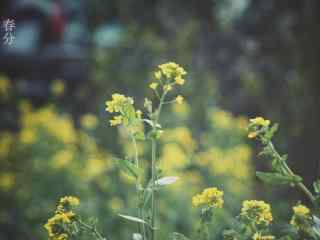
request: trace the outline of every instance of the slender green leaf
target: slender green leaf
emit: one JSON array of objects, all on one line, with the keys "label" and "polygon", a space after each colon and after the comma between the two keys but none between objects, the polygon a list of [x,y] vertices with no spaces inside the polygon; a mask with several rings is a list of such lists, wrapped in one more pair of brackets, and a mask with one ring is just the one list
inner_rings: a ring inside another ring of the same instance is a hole
[{"label": "slender green leaf", "polygon": [[279,173],[272,173],[260,172],[256,172],[256,176],[261,180],[267,183],[272,184],[288,184],[300,182],[302,181],[302,179],[301,177],[296,175],[292,176],[286,176]]},{"label": "slender green leaf", "polygon": [[167,176],[169,177],[165,177],[158,179],[155,183],[156,185],[165,186],[163,185],[168,185],[172,184],[178,180],[180,178],[173,176]]},{"label": "slender green leaf", "polygon": [[119,216],[130,221],[141,223],[148,224],[148,223],[144,221],[144,220],[137,217],[130,216],[128,215],[118,214],[118,216]]},{"label": "slender green leaf", "polygon": [[140,171],[136,166],[135,164],[134,164],[130,161],[126,159],[113,158],[116,160],[119,167],[119,168],[127,174],[135,178],[138,178],[139,176],[139,171]]},{"label": "slender green leaf", "polygon": [[174,240],[190,240],[190,239],[186,237],[182,234],[177,232],[173,232],[171,235],[171,239]]}]

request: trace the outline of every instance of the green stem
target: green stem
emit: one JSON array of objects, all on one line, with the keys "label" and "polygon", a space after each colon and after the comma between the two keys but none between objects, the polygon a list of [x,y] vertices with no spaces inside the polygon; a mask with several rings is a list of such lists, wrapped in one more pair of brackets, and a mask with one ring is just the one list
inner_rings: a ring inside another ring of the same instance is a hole
[{"label": "green stem", "polygon": [[[138,197],[138,202],[139,200],[138,207],[138,212],[139,218],[144,220],[143,207],[141,203],[140,204],[141,199],[141,195],[142,193],[139,188],[140,188],[140,184],[139,180],[140,179],[136,180],[136,189]],[[139,168],[139,163],[138,150],[136,140],[131,130],[130,133],[130,134],[134,149],[135,153],[135,163],[137,168]],[[146,230],[145,225],[146,224],[143,223],[139,224],[139,233],[141,233],[143,237],[143,239],[146,239]]]},{"label": "green stem", "polygon": [[151,240],[155,240],[156,239],[155,234],[155,227],[156,209],[156,201],[155,190],[156,172],[156,143],[155,139],[152,139],[152,151],[151,176],[152,186],[151,205],[151,225],[152,227],[151,232],[152,230],[151,236]]},{"label": "green stem", "polygon": [[96,236],[98,240],[107,240],[107,238],[103,237],[98,231],[95,226],[91,226],[91,225],[85,223],[79,219],[77,219],[77,221],[79,224],[87,229],[92,232],[92,234]]},{"label": "green stem", "polygon": [[[151,240],[155,240],[156,238],[155,229],[156,229],[155,225],[157,213],[157,202],[155,188],[155,183],[157,179],[156,160],[156,155],[157,149],[156,140],[152,137],[151,144],[152,157],[151,168],[151,178],[152,184],[151,189],[152,187],[151,200],[151,227],[152,225],[151,234]],[[156,127],[158,124],[159,119],[162,108],[167,91],[164,91],[160,99],[159,105],[155,115],[153,127],[153,131],[157,130]]]},{"label": "green stem", "polygon": [[[279,161],[281,164],[282,168],[285,172],[291,176],[292,176],[296,175],[294,173],[287,164],[282,158],[275,148],[272,142],[270,141],[269,140],[268,145],[272,151],[275,155],[275,156]],[[302,182],[300,182],[295,185],[303,192],[303,193],[307,195],[307,196],[314,206],[316,206],[316,200],[312,193],[309,190]]]}]

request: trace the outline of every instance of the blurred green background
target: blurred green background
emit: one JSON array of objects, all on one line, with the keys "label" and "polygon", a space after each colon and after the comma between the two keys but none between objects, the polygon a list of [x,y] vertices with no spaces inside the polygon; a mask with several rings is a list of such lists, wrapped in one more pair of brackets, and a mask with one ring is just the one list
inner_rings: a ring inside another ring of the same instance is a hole
[{"label": "blurred green background", "polygon": [[[180,181],[161,192],[160,215],[161,228],[159,234],[165,240],[171,231],[179,231],[190,237],[197,224],[197,211],[191,208],[191,196],[209,186],[217,186],[225,191],[226,203],[225,210],[219,210],[212,226],[212,239],[219,239],[224,228],[230,224],[230,216],[238,214],[242,199],[257,198],[272,202],[274,218],[290,219],[290,204],[302,198],[295,190],[285,188],[274,189],[257,181],[253,171],[268,169],[268,161],[254,157],[259,148],[246,139],[247,118],[261,115],[281,125],[275,141],[282,153],[289,152],[289,162],[298,173],[304,177],[308,186],[320,174],[320,166],[318,156],[320,112],[320,31],[320,2],[316,0],[302,1],[297,0],[269,1],[232,0],[172,1],[165,0],[131,1],[124,0],[58,1],[41,0],[37,1],[5,0],[0,3],[0,20],[15,19],[14,40],[12,44],[0,43],[0,203],[0,239],[45,239],[46,235],[43,225],[51,214],[58,199],[64,195],[75,195],[81,199],[81,211],[85,216],[97,216],[102,232],[116,239],[130,239],[135,226],[117,217],[117,213],[135,213],[135,194],[133,180],[121,173],[111,158],[133,154],[125,132],[121,129],[111,128],[108,123],[110,116],[104,112],[104,103],[115,91],[134,97],[138,106],[142,107],[144,97],[152,98],[152,93],[148,87],[153,69],[159,64],[172,60],[182,65],[188,73],[185,84],[180,93],[186,98],[186,103],[167,107],[161,121],[166,130],[161,140],[160,157],[164,174],[180,176]],[[151,147],[141,142],[139,146],[140,154],[146,159]],[[3,41],[6,30],[2,25],[0,34]]]}]

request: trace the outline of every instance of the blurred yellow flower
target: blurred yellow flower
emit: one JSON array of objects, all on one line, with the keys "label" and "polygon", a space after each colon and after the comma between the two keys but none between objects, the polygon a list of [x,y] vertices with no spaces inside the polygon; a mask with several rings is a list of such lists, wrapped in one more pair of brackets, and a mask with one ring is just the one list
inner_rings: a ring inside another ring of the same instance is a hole
[{"label": "blurred yellow flower", "polygon": [[236,119],[236,124],[239,130],[243,131],[244,133],[247,129],[248,123],[248,119],[245,117],[241,117],[241,116]]},{"label": "blurred yellow flower", "polygon": [[252,139],[257,137],[258,133],[256,132],[251,132],[248,134],[248,138]]},{"label": "blurred yellow flower", "polygon": [[5,173],[0,173],[0,190],[7,191],[8,191],[12,188],[15,183],[15,175],[12,173],[8,173],[9,172]]},{"label": "blurred yellow flower", "polygon": [[160,79],[162,75],[161,71],[156,71],[154,74],[156,79],[159,80],[160,80]]},{"label": "blurred yellow flower", "polygon": [[80,120],[80,123],[83,128],[92,129],[96,127],[98,123],[98,120],[96,116],[92,114],[87,113],[89,114],[87,114],[83,115]]},{"label": "blurred yellow flower", "polygon": [[73,160],[74,156],[74,152],[72,150],[68,149],[64,149],[64,150],[59,151],[54,155],[52,161],[53,159],[53,167],[58,169],[61,168],[65,167],[67,165]]},{"label": "blurred yellow flower", "polygon": [[11,145],[12,145],[14,138],[12,134],[10,132],[6,131],[0,133],[0,157],[5,157],[9,154]]},{"label": "blurred yellow flower", "polygon": [[150,84],[149,87],[154,90],[158,87],[158,83],[154,83],[154,82]]},{"label": "blurred yellow flower", "polygon": [[112,197],[110,201],[110,206],[112,210],[118,210],[122,208],[123,208],[124,204],[122,200],[123,199],[121,199],[118,197]]},{"label": "blurred yellow flower", "polygon": [[162,149],[161,160],[160,162],[161,168],[165,174],[175,174],[185,166],[187,165],[188,161],[187,155],[185,153],[177,144],[171,143],[169,144],[165,144]]},{"label": "blurred yellow flower", "polygon": [[72,206],[77,206],[81,203],[80,202],[79,198],[72,196],[64,196],[66,197],[62,197],[59,202],[60,205],[67,205],[65,204]]},{"label": "blurred yellow flower", "polygon": [[65,90],[65,85],[63,81],[61,80],[56,80],[52,82],[51,87],[51,92],[56,96],[60,96],[64,94]]},{"label": "blurred yellow flower", "polygon": [[241,210],[240,216],[252,221],[257,224],[264,224],[268,225],[272,222],[273,218],[271,212],[271,206],[263,201],[253,200],[247,200],[243,202]]},{"label": "blurred yellow flower", "polygon": [[121,115],[117,116],[114,116],[112,120],[109,121],[111,126],[114,126],[122,124],[123,120],[122,122],[123,119]]},{"label": "blurred yellow flower", "polygon": [[215,187],[210,188],[204,189],[202,193],[194,195],[192,199],[192,203],[193,207],[197,207],[201,205],[207,205],[211,207],[220,208],[222,208],[224,203],[223,197],[224,193],[217,188]]},{"label": "blurred yellow flower", "polygon": [[250,122],[251,123],[258,126],[263,126],[265,127],[270,125],[270,120],[265,120],[265,119],[261,117],[257,117],[249,120]]},{"label": "blurred yellow flower", "polygon": [[166,84],[165,86],[164,84],[164,88],[163,86],[164,91],[168,92],[172,90],[172,86],[170,84]]},{"label": "blurred yellow flower", "polygon": [[183,85],[185,82],[185,81],[180,75],[176,77],[175,78],[175,83],[179,85]]},{"label": "blurred yellow flower", "polygon": [[301,204],[299,204],[295,206],[294,205],[293,210],[294,213],[290,221],[290,224],[298,228],[299,230],[300,228],[302,229],[309,224],[312,218],[310,209],[305,206]]},{"label": "blurred yellow flower", "polygon": [[181,104],[177,104],[179,103],[172,104],[172,109],[174,112],[175,113],[180,117],[184,118],[188,117],[188,116],[190,112],[190,107],[184,100]]},{"label": "blurred yellow flower", "polygon": [[35,129],[29,128],[23,128],[20,133],[20,141],[24,144],[31,144],[35,142],[37,138],[37,134]]},{"label": "blurred yellow flower", "polygon": [[8,78],[4,76],[0,76],[0,97],[7,98],[9,94],[9,91],[11,87],[11,83],[9,79]]},{"label": "blurred yellow flower", "polygon": [[183,96],[179,95],[178,95],[175,100],[177,100],[175,101],[179,104],[182,104],[184,100]]},{"label": "blurred yellow flower", "polygon": [[22,131],[25,129],[42,129],[46,131],[50,135],[56,138],[66,144],[74,143],[76,140],[76,131],[74,127],[72,119],[68,116],[62,116],[55,112],[53,107],[46,107],[36,111],[26,112],[22,114],[21,119]]},{"label": "blurred yellow flower", "polygon": [[32,109],[32,104],[27,100],[22,100],[21,102],[20,100],[19,106],[19,110],[23,113],[30,112]]},{"label": "blurred yellow flower", "polygon": [[109,165],[109,163],[104,159],[99,156],[90,156],[88,160],[86,161],[85,165],[84,174],[88,180],[90,180],[96,177],[97,177],[106,171]]},{"label": "blurred yellow flower", "polygon": [[176,142],[182,145],[185,150],[189,152],[190,151],[194,151],[196,147],[196,141],[193,139],[192,134],[188,128],[184,127],[176,127],[178,128],[168,129],[163,133],[163,140],[167,142]]},{"label": "blurred yellow flower", "polygon": [[233,119],[231,113],[221,110],[216,110],[218,111],[214,111],[211,117],[212,122],[214,126],[215,127],[223,129],[229,129],[233,127]]}]

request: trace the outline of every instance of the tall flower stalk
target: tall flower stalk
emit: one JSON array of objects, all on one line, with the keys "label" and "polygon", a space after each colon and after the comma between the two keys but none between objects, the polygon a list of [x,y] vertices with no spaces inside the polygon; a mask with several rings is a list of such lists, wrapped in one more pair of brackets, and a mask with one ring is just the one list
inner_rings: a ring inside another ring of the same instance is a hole
[{"label": "tall flower stalk", "polygon": [[[139,239],[146,240],[156,240],[156,229],[160,229],[157,222],[158,202],[158,196],[157,192],[160,186],[170,184],[165,181],[160,181],[158,174],[157,142],[163,131],[159,122],[162,109],[165,104],[176,103],[181,104],[183,101],[183,96],[179,95],[172,99],[167,101],[166,99],[176,86],[185,84],[184,74],[186,76],[186,71],[176,63],[170,62],[158,66],[154,73],[154,79],[149,86],[155,94],[157,104],[154,108],[155,103],[148,99],[145,99],[144,106],[146,113],[144,116],[141,110],[136,110],[134,106],[134,101],[131,97],[127,97],[121,94],[113,94],[111,100],[106,102],[106,111],[116,114],[110,122],[110,126],[122,126],[128,129],[135,153],[133,160],[127,159],[119,159],[119,165],[124,170],[130,173],[136,180],[136,187],[138,198],[138,218],[126,215],[119,215],[122,217],[132,221],[138,222],[139,226],[138,229]],[[139,158],[137,144],[137,140],[148,140],[151,144],[151,161],[146,169],[142,169],[139,163]],[[147,125],[149,129],[146,134],[136,126],[142,124]],[[148,183],[144,186],[144,182]]]}]

